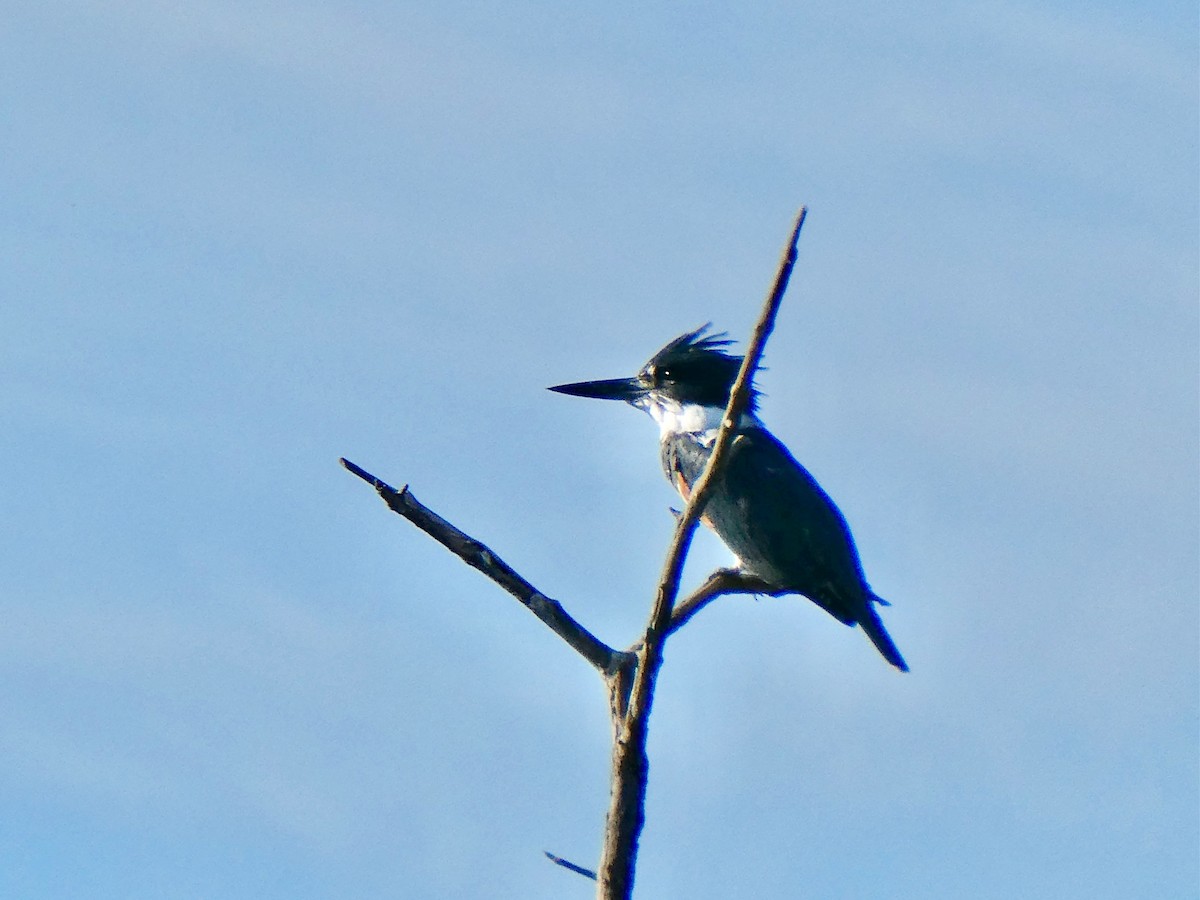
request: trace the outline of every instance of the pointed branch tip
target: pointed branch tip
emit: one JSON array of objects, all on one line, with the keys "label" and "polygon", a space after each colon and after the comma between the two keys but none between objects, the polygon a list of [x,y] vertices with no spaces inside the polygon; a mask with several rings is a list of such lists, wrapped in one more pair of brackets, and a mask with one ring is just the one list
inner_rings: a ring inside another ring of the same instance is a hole
[{"label": "pointed branch tip", "polygon": [[407,489],[407,484],[404,488],[397,490],[390,485],[360,467],[342,456],[339,460],[340,464],[351,473],[370,484],[380,493],[389,492],[395,494],[403,494]]},{"label": "pointed branch tip", "polygon": [[553,854],[548,851],[543,851],[546,857],[556,864],[569,870],[584,876],[594,881],[597,877],[596,872],[577,865],[567,860]]}]

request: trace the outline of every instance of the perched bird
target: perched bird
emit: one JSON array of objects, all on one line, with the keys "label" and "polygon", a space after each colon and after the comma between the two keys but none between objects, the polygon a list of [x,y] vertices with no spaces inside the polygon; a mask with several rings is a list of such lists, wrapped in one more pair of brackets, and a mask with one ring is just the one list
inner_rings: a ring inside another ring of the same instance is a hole
[{"label": "perched bird", "polygon": [[[909,670],[873,606],[887,603],[869,588],[849,527],[836,505],[810,474],[757,418],[757,392],[753,390],[747,410],[742,416],[720,476],[709,495],[703,518],[738,558],[737,572],[760,580],[767,594],[801,593],[846,625],[859,624],[886,660],[902,671]],[[634,377],[556,385],[549,390],[575,396],[624,401],[648,413],[660,427],[660,451],[664,472],[686,501],[710,456],[743,357],[725,352],[732,342],[721,335],[706,335],[709,325],[680,336],[658,351]]]}]

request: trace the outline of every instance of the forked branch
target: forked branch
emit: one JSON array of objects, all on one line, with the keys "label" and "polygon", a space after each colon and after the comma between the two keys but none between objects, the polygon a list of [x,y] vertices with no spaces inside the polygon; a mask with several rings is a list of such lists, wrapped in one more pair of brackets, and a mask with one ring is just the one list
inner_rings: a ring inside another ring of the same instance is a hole
[{"label": "forked branch", "polygon": [[749,404],[752,381],[784,295],[796,259],[799,234],[806,217],[806,208],[801,208],[780,262],[773,286],[764,305],[730,395],[712,453],[700,478],[692,486],[692,491],[677,525],[664,565],[648,626],[641,644],[623,720],[614,722],[616,732],[613,749],[611,797],[599,875],[598,897],[602,900],[630,900],[632,893],[638,840],[644,823],[644,806],[648,769],[646,750],[648,721],[658,672],[661,666],[663,645],[670,633],[721,591],[714,591],[692,604],[690,612],[672,627],[672,619],[683,566],[695,530],[713,486],[736,438],[736,424]]},{"label": "forked branch", "polygon": [[673,633],[685,624],[703,608],[720,596],[730,594],[774,594],[776,589],[759,577],[745,573],[736,569],[718,569],[711,574],[703,584],[674,607],[668,627],[668,634]]},{"label": "forked branch", "polygon": [[683,564],[710,491],[736,439],[736,426],[750,400],[752,382],[794,266],[798,239],[807,211],[801,208],[768,297],[755,328],[731,394],[708,464],[695,484],[675,530],[658,585],[649,622],[642,638],[626,651],[616,650],[597,638],[566,612],[562,605],[540,592],[492,551],[417,501],[406,486],[399,491],[343,457],[341,465],[374,487],[389,508],[405,518],[515,597],[604,676],[609,689],[614,735],[610,803],[600,868],[595,873],[547,853],[556,863],[597,880],[600,900],[627,900],[631,899],[638,840],[644,821],[644,806],[648,767],[646,752],[647,727],[664,641],[707,604],[724,593],[769,593],[763,581],[728,568],[714,572],[702,586],[676,605]]}]

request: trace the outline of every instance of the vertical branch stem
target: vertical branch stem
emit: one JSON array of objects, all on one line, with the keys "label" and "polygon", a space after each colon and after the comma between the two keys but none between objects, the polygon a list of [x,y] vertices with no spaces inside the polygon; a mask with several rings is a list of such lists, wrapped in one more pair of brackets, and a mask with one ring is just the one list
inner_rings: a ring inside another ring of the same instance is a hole
[{"label": "vertical branch stem", "polygon": [[[649,717],[657,675],[661,666],[663,645],[670,632],[670,622],[684,563],[694,531],[706,503],[711,484],[715,482],[735,436],[736,424],[748,404],[754,375],[788,283],[796,258],[798,237],[806,216],[806,208],[801,208],[777,271],[775,282],[758,321],[731,394],[713,452],[702,475],[693,486],[692,494],[679,521],[665,562],[647,629],[639,648],[631,685],[627,679],[609,678],[610,690],[614,692],[613,713],[614,736],[610,801],[602,856],[598,876],[598,899],[603,900],[631,900],[638,843],[644,820],[644,808],[648,771],[647,742]],[[626,688],[629,692],[627,703],[615,695]]]}]

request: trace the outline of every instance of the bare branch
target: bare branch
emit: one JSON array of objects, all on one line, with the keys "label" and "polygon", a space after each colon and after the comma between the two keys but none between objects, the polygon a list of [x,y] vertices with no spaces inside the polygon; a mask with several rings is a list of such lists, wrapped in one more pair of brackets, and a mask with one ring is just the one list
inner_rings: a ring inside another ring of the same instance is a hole
[{"label": "bare branch", "polygon": [[469,565],[478,570],[521,602],[555,633],[604,675],[610,677],[633,663],[633,655],[627,652],[615,650],[598,639],[566,612],[559,602],[541,593],[484,544],[466,534],[419,502],[405,486],[399,491],[343,457],[340,462],[346,469],[373,486],[390,509],[408,520],[448,549]]},{"label": "bare branch", "polygon": [[693,616],[719,596],[738,593],[745,594],[775,594],[775,590],[770,584],[756,576],[748,574],[736,569],[718,569],[712,573],[702,585],[674,607],[668,628],[668,635],[673,633],[689,621]]},{"label": "bare branch", "polygon": [[592,880],[596,880],[596,872],[577,865],[563,858],[557,856],[547,851],[543,851],[546,857],[556,864],[586,877]]},{"label": "bare branch", "polygon": [[[646,753],[647,726],[657,674],[661,665],[663,644],[672,630],[672,616],[683,566],[695,530],[713,485],[736,437],[736,424],[749,403],[752,381],[796,260],[796,245],[807,211],[802,207],[798,216],[778,268],[776,278],[753,334],[731,393],[712,453],[700,478],[694,485],[668,551],[647,630],[638,653],[638,659],[623,720],[615,722],[617,734],[614,742],[612,788],[599,876],[598,896],[604,900],[628,900],[632,895],[637,844],[644,821],[644,804],[648,764]],[[678,627],[704,604],[698,600],[674,628]]]},{"label": "bare branch", "polygon": [[663,632],[670,620],[684,561],[696,526],[706,505],[711,484],[715,483],[735,437],[736,425],[749,402],[753,380],[787,286],[796,259],[799,234],[807,214],[807,208],[802,206],[780,262],[773,287],[761,313],[731,392],[724,417],[716,439],[713,451],[701,476],[691,487],[691,495],[677,525],[675,535],[666,559],[651,619],[650,631]]},{"label": "bare branch", "polygon": [[597,874],[547,852],[552,861],[597,881],[600,900],[630,900],[632,893],[637,844],[643,824],[648,764],[646,749],[648,720],[665,639],[716,597],[726,593],[770,593],[768,584],[734,570],[719,570],[676,607],[681,573],[694,531],[712,487],[736,439],[736,425],[750,402],[752,382],[796,259],[796,247],[807,209],[800,210],[769,296],[755,328],[729,398],[713,451],[679,518],[658,585],[652,612],[643,638],[627,651],[618,651],[604,644],[565,612],[561,604],[543,595],[488,548],[419,503],[406,486],[399,491],[344,458],[341,465],[374,487],[391,510],[404,517],[514,596],[559,636],[604,675],[610,695],[610,708],[614,729],[611,793],[601,863]]}]

